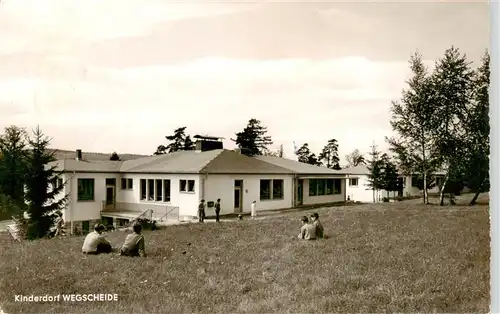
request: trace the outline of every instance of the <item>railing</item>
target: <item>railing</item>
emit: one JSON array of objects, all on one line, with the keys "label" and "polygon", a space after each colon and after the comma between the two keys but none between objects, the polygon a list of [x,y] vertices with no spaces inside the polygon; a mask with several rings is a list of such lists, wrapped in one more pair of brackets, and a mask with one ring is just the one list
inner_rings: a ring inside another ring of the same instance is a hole
[{"label": "railing", "polygon": [[[177,210],[176,220],[179,220],[179,207],[177,206],[167,206],[166,209],[166,213],[156,220],[161,221],[164,219],[168,219],[168,215],[174,211],[175,210]],[[171,207],[170,209],[168,208]]]}]

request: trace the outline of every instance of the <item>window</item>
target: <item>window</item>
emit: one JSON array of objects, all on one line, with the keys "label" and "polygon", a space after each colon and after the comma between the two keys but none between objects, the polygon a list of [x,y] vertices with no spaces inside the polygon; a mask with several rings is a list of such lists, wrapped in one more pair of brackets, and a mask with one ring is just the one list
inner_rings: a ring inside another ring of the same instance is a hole
[{"label": "window", "polygon": [[326,182],[326,195],[333,195],[334,193],[334,180],[332,179],[327,179]]},{"label": "window", "polygon": [[187,190],[187,180],[180,180],[180,183],[179,188],[181,192],[186,192]]},{"label": "window", "polygon": [[320,196],[325,195],[325,190],[326,180],[322,179],[318,180],[317,181],[317,195]]},{"label": "window", "polygon": [[358,186],[358,178],[353,178],[349,179],[349,185],[352,186]]},{"label": "window", "polygon": [[154,201],[154,188],[155,188],[154,184],[154,180],[152,179],[148,179],[148,194],[147,192],[148,197],[148,201]]},{"label": "window", "polygon": [[260,180],[260,200],[270,200],[271,198],[271,180]]},{"label": "window", "polygon": [[333,180],[334,182],[334,194],[341,194],[341,180],[339,179],[335,179]]},{"label": "window", "polygon": [[272,195],[272,199],[283,199],[284,195],[283,186],[283,180],[273,180],[272,182],[273,188]]},{"label": "window", "polygon": [[309,182],[309,196],[316,196],[317,194],[317,180],[315,179],[310,179]]},{"label": "window", "polygon": [[114,178],[106,178],[105,180],[105,184],[108,185],[116,186],[116,179]]},{"label": "window", "polygon": [[179,188],[181,192],[194,192],[195,190],[195,180],[181,180],[179,181],[180,183]]},{"label": "window", "polygon": [[77,184],[78,188],[77,199],[79,201],[93,201],[94,199],[94,179],[78,179]]},{"label": "window", "polygon": [[131,190],[133,189],[133,179],[122,178],[121,181],[121,189],[124,190],[126,189]]},{"label": "window", "polygon": [[195,181],[193,180],[188,180],[188,192],[194,192],[195,188]]},{"label": "window", "polygon": [[309,179],[309,196],[317,196],[326,195],[341,194],[341,179]]},{"label": "window", "polygon": [[146,183],[146,179],[140,179],[140,199],[142,200],[146,200],[146,189],[147,185]]},{"label": "window", "polygon": [[156,180],[156,201],[162,201],[163,197],[162,196],[163,193],[162,188],[162,180]]},{"label": "window", "polygon": [[164,180],[163,183],[163,187],[164,191],[163,196],[164,197],[163,201],[166,202],[170,202],[170,180]]}]

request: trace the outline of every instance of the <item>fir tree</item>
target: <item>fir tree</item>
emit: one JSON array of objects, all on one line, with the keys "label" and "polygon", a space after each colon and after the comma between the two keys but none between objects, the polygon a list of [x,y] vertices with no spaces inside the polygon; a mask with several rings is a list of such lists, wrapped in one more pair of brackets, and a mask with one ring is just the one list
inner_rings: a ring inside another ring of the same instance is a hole
[{"label": "fir tree", "polygon": [[377,192],[382,189],[383,189],[384,185],[383,169],[384,165],[384,161],[382,160],[380,151],[377,150],[377,147],[374,143],[371,147],[372,149],[369,154],[371,157],[369,161],[367,167],[369,171],[368,178],[368,182],[367,186],[372,190],[373,194],[373,200],[374,204],[377,200],[376,199]]},{"label": "fir tree", "polygon": [[33,138],[28,141],[31,149],[27,159],[27,171],[25,176],[26,182],[26,192],[25,197],[27,205],[27,213],[29,218],[23,223],[25,237],[28,239],[34,239],[43,237],[47,235],[54,223],[56,215],[60,213],[66,203],[67,196],[60,197],[65,185],[49,184],[60,180],[61,173],[56,171],[56,167],[48,164],[56,159],[54,157],[55,152],[49,153],[47,148],[50,142],[50,138],[46,138],[38,126],[34,131]]}]

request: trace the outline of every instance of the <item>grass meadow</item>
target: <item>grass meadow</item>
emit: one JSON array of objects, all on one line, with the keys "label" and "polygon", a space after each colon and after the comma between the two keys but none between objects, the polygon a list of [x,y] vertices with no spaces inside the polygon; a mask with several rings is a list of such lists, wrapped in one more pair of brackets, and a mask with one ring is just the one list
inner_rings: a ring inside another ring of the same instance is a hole
[{"label": "grass meadow", "polygon": [[[300,313],[357,312],[489,312],[490,233],[488,206],[425,206],[415,201],[372,205],[359,205],[317,209],[249,220],[173,226],[150,232],[144,232],[148,257],[144,259],[120,257],[115,255],[85,256],[80,252],[84,237],[72,237],[15,244],[6,233],[0,234],[0,304],[5,313],[97,313],[120,312],[149,313],[251,313],[289,312]],[[15,302],[14,295],[33,295],[82,294],[117,293],[119,300],[110,302],[69,302],[25,303]],[[296,238],[300,226],[299,217],[314,211],[318,212],[328,238],[316,241],[301,241]],[[117,231],[106,235],[114,246],[120,246],[125,236],[124,231]]]}]

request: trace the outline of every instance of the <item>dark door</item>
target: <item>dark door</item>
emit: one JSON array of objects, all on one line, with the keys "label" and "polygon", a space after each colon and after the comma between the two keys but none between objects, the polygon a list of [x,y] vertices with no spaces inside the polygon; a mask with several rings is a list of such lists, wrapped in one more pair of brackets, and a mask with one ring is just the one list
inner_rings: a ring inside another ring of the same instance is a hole
[{"label": "dark door", "polygon": [[242,194],[243,184],[243,180],[235,180],[234,183],[234,212],[237,213],[241,213],[242,211]]},{"label": "dark door", "polygon": [[234,204],[235,212],[237,213],[241,212],[241,189],[239,188],[235,188],[234,191]]},{"label": "dark door", "polygon": [[108,186],[107,188],[106,186],[106,204],[109,205],[113,204],[114,202],[114,187],[112,187]]},{"label": "dark door", "polygon": [[297,193],[297,197],[298,205],[302,205],[303,203],[303,181],[301,178],[299,181],[298,179]]}]

